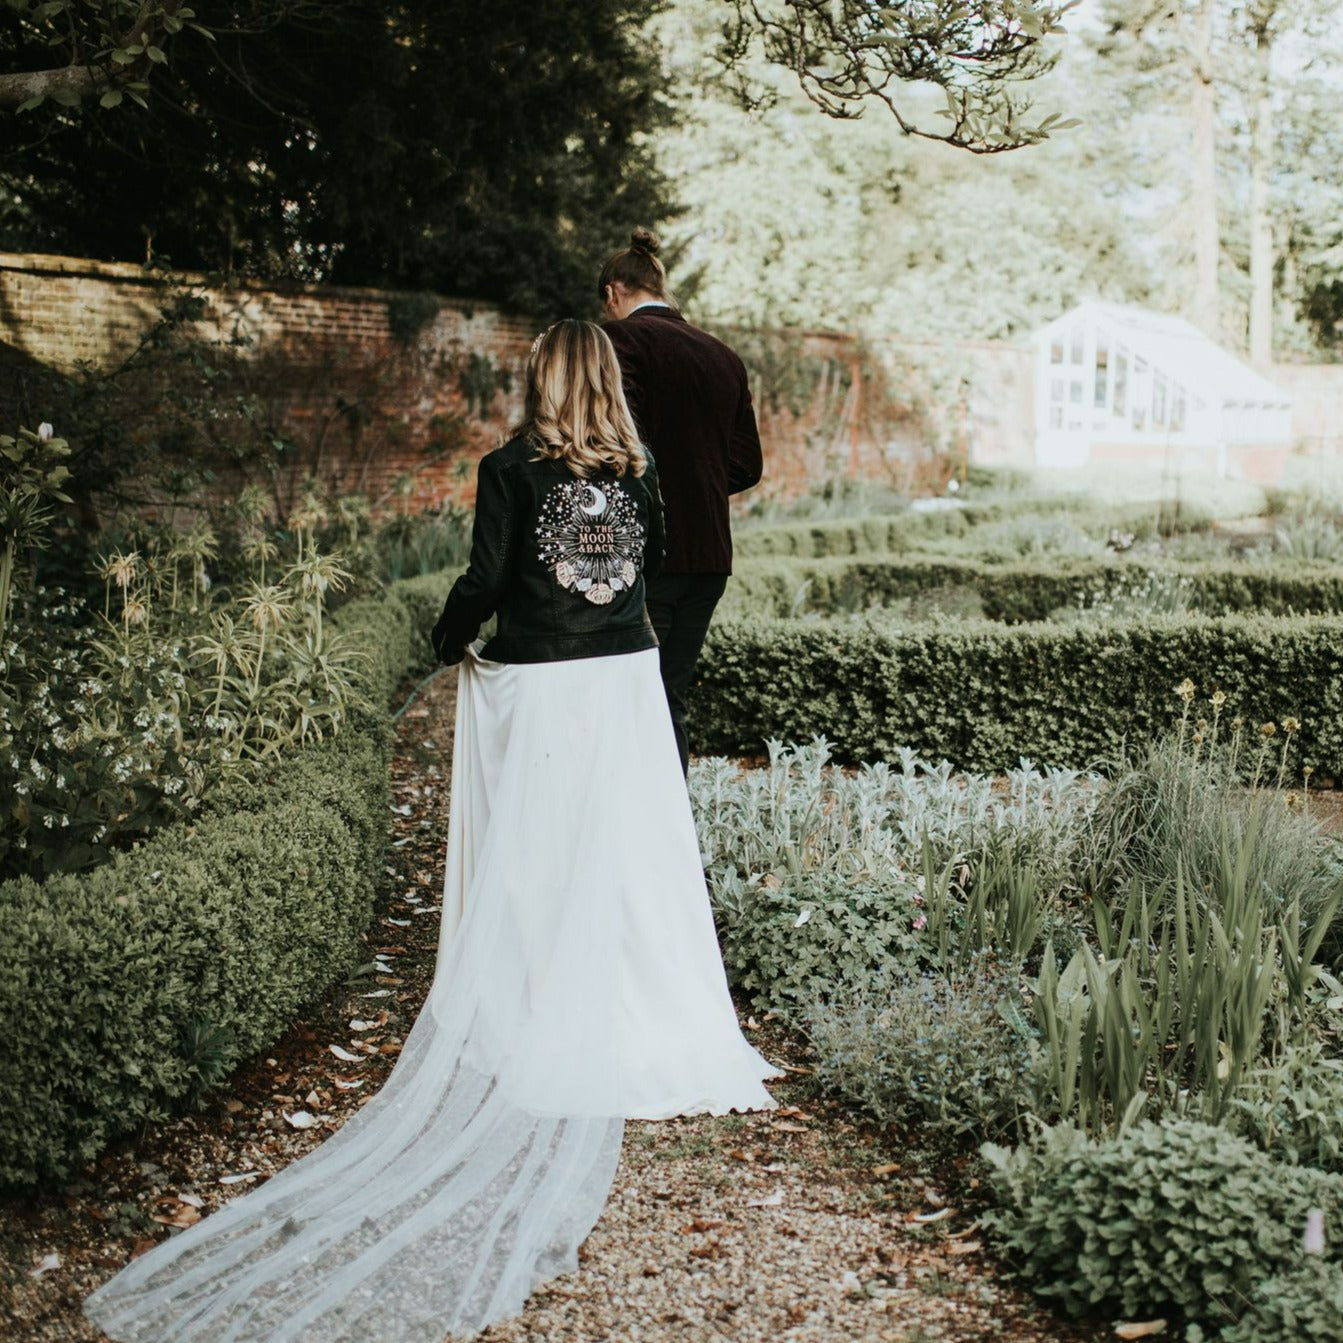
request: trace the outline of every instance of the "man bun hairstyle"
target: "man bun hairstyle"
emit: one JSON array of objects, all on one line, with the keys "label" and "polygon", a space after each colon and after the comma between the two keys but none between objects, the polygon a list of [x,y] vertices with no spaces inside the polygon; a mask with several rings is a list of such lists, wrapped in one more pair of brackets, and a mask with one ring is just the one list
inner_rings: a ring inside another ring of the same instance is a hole
[{"label": "man bun hairstyle", "polygon": [[640,227],[633,230],[630,245],[631,249],[645,251],[651,256],[656,256],[660,249],[660,240],[654,232],[648,229]]},{"label": "man bun hairstyle", "polygon": [[598,282],[598,297],[604,300],[607,286],[618,286],[629,292],[646,292],[675,308],[679,306],[668,288],[665,268],[658,256],[661,244],[657,234],[646,228],[638,227],[631,232],[629,245],[613,254],[603,267]]}]

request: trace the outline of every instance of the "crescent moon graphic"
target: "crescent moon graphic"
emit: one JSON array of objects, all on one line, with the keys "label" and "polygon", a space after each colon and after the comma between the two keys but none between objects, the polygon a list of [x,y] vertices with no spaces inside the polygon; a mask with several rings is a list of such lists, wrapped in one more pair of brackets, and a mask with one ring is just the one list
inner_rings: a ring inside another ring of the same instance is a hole
[{"label": "crescent moon graphic", "polygon": [[591,502],[590,506],[580,506],[580,511],[589,516],[594,516],[604,511],[607,506],[607,499],[604,493],[596,487],[590,484],[585,487],[590,492]]}]

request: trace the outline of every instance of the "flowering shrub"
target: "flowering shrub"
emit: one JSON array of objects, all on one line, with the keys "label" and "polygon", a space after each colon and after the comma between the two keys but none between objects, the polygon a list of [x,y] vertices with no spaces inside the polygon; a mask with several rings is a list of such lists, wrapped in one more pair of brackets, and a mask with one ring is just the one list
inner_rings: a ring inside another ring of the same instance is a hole
[{"label": "flowering shrub", "polygon": [[[210,782],[229,764],[229,752],[217,734],[192,735],[189,680],[193,672],[185,643],[137,631],[122,644],[97,640],[52,648],[11,636],[4,644],[0,704],[0,877],[26,872],[39,876],[84,867],[102,859],[112,847],[194,812]],[[79,609],[79,604],[42,591],[36,597],[51,600],[46,611],[58,617]]]},{"label": "flowering shrub", "polygon": [[[286,558],[262,528],[254,496],[241,512],[250,523],[242,548],[251,574],[230,589],[211,584],[210,565],[218,555],[217,537],[205,523],[99,558],[104,597],[100,611],[62,593],[19,584],[12,619],[0,627],[0,877],[80,870],[170,820],[191,816],[223,778],[338,732],[351,709],[364,702],[370,653],[327,625],[327,599],[353,577],[338,556],[319,552],[314,534],[323,517],[309,501],[290,521],[296,543]],[[40,546],[51,514],[32,502],[59,496],[60,473],[42,456],[60,441],[39,433],[21,441],[0,440],[0,454],[21,455],[26,474],[7,473],[0,501],[28,527],[8,533],[4,599],[19,572],[15,537]]]}]

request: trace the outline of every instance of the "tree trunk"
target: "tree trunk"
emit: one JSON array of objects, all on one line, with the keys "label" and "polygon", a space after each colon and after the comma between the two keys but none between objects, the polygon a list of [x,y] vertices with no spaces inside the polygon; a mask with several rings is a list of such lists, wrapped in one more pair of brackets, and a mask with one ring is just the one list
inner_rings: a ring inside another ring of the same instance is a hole
[{"label": "tree trunk", "polygon": [[1212,45],[1214,0],[1200,0],[1194,21],[1190,93],[1190,106],[1193,134],[1190,198],[1194,232],[1195,284],[1192,319],[1215,339],[1220,333],[1219,254],[1220,250],[1217,193],[1214,78]]},{"label": "tree trunk", "polygon": [[1274,132],[1271,101],[1271,77],[1272,33],[1267,20],[1255,25],[1253,56],[1250,120],[1250,267],[1249,347],[1251,361],[1257,365],[1268,365],[1272,360],[1273,344],[1274,256],[1270,199],[1270,188],[1274,156]]}]

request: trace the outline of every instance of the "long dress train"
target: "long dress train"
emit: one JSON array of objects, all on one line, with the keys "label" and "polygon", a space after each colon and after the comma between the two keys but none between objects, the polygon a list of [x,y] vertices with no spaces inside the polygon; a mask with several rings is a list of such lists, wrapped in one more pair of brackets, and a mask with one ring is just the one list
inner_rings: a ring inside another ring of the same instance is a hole
[{"label": "long dress train", "polygon": [[742,1037],[728,992],[654,648],[623,655],[536,664],[489,664],[470,652],[460,670],[442,930],[431,991],[383,1088],[323,1144],[251,1191],[132,1262],[85,1300],[84,1310],[110,1337],[129,1343],[435,1343],[516,1313],[539,1282],[577,1267],[576,1253],[606,1202],[618,1161],[624,1119],[773,1107],[762,1079],[779,1074]]}]

